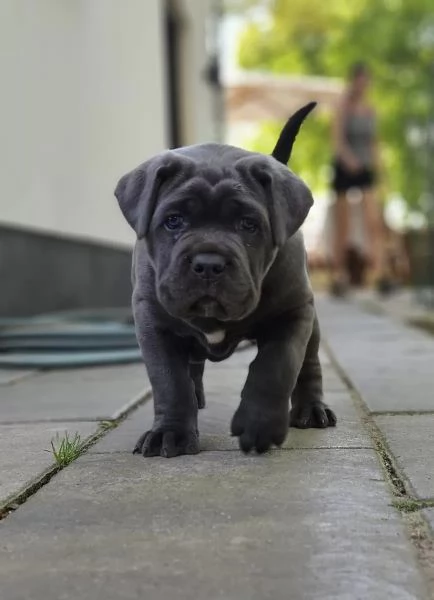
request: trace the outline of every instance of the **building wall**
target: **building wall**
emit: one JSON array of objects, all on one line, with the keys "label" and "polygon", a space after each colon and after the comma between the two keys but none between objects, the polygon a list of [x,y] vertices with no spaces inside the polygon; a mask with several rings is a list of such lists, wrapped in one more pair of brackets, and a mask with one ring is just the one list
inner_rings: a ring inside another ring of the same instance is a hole
[{"label": "building wall", "polygon": [[2,187],[0,198],[0,223],[111,244],[130,245],[134,237],[120,215],[112,192],[118,179],[128,169],[166,147],[165,65],[162,17],[163,3],[158,0],[3,0],[0,4],[0,36],[2,43],[0,70],[2,74],[0,163]]},{"label": "building wall", "polygon": [[62,310],[83,309],[93,309],[130,306],[131,298],[131,251],[83,241],[78,242],[68,237],[59,237],[3,226],[0,230],[0,317],[11,316],[26,316]]},{"label": "building wall", "polygon": [[[27,315],[66,309],[123,306],[130,304],[130,256],[134,235],[120,213],[113,191],[120,176],[156,153],[170,146],[169,73],[166,10],[169,0],[0,0],[1,75],[0,132],[0,283],[0,316]],[[184,144],[215,139],[213,93],[202,75],[206,65],[206,32],[209,0],[172,0],[181,3],[184,16],[178,80],[179,122]]]}]

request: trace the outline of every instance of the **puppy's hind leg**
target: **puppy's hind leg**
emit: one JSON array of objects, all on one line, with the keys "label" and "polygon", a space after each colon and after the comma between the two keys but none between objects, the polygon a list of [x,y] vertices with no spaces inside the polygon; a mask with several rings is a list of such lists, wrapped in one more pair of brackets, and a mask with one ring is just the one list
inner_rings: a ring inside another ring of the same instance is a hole
[{"label": "puppy's hind leg", "polygon": [[190,362],[190,376],[194,383],[196,399],[197,399],[198,409],[204,409],[206,404],[203,384],[203,377],[205,362],[201,361],[202,362]]},{"label": "puppy's hind leg", "polygon": [[336,417],[334,413],[323,401],[323,395],[322,372],[318,354],[320,339],[320,333],[318,319],[316,315],[315,318],[312,333],[307,347],[303,365],[298,377],[296,386],[291,397],[290,426],[301,428],[323,428],[336,425]]}]

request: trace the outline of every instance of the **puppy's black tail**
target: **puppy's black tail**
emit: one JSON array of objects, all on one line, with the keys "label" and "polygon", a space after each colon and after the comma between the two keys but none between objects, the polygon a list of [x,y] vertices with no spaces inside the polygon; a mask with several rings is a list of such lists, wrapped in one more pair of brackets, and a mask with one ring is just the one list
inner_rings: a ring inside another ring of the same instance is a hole
[{"label": "puppy's black tail", "polygon": [[279,162],[286,165],[289,161],[294,143],[300,128],[307,115],[314,109],[317,103],[315,102],[310,102],[310,103],[301,108],[290,117],[282,130],[274,149],[271,155]]}]

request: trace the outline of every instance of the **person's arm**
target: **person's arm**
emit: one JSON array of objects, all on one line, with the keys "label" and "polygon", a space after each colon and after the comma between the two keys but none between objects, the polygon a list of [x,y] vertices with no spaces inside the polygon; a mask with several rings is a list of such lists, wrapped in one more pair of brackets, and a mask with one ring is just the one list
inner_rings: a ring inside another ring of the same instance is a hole
[{"label": "person's arm", "polygon": [[373,160],[373,166],[378,176],[382,171],[383,164],[382,163],[381,150],[377,133],[377,117],[375,112],[373,108],[370,108],[374,122],[374,129],[372,141],[371,149]]},{"label": "person's arm", "polygon": [[334,117],[332,133],[334,150],[336,155],[345,165],[350,171],[358,171],[361,167],[360,162],[351,150],[346,142],[344,134],[344,121],[347,108],[344,100],[338,106]]}]

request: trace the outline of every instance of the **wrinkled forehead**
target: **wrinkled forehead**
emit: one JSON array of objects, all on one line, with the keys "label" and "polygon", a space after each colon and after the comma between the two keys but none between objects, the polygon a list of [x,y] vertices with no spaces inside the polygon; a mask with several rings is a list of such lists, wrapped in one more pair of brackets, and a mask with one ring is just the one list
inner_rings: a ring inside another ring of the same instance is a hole
[{"label": "wrinkled forehead", "polygon": [[186,207],[191,210],[197,211],[202,210],[213,211],[213,209],[244,209],[257,212],[267,216],[266,208],[242,180],[234,169],[204,166],[199,166],[195,174],[183,180],[178,181],[171,185],[160,201],[159,210],[164,210],[170,207]]}]

